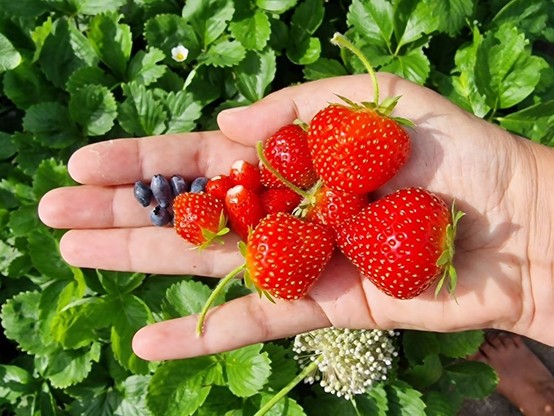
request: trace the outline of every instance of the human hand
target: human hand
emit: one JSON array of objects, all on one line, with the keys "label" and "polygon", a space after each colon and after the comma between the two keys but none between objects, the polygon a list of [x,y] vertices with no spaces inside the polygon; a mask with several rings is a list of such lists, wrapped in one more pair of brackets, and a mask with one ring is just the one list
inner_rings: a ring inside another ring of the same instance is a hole
[{"label": "human hand", "polygon": [[[138,355],[149,360],[174,359],[218,352],[257,342],[290,336],[325,326],[360,328],[408,328],[432,331],[457,331],[476,328],[493,327],[523,334],[554,346],[554,336],[547,330],[553,310],[552,263],[544,260],[544,248],[551,244],[550,230],[544,232],[538,207],[543,196],[537,154],[551,150],[514,136],[461,110],[434,92],[390,75],[380,74],[379,81],[382,96],[402,95],[394,113],[415,122],[416,128],[410,131],[413,150],[408,164],[377,193],[381,195],[406,186],[422,186],[442,196],[448,202],[455,198],[457,207],[466,213],[459,226],[455,263],[458,273],[456,299],[443,292],[436,299],[432,289],[415,299],[398,301],[380,292],[337,252],[306,298],[296,301],[278,301],[274,305],[255,293],[210,310],[202,338],[195,337],[196,316],[191,316],[158,323],[142,329],[135,336],[133,348]],[[307,121],[338,94],[356,101],[367,100],[372,94],[368,76],[350,76],[324,80],[284,89],[247,108],[221,114],[218,119],[221,131],[118,140],[90,145],[76,152],[69,162],[70,173],[82,186],[58,189],[45,195],[38,209],[42,220],[52,227],[70,229],[61,240],[60,251],[68,263],[81,267],[166,274],[189,274],[220,277],[243,261],[236,249],[237,236],[228,236],[224,245],[216,245],[202,251],[193,250],[169,228],[152,227],[133,197],[132,184],[139,179],[147,180],[155,174],[209,177],[226,172],[236,159],[257,160],[253,144],[268,137],[280,127],[298,118]]]}]

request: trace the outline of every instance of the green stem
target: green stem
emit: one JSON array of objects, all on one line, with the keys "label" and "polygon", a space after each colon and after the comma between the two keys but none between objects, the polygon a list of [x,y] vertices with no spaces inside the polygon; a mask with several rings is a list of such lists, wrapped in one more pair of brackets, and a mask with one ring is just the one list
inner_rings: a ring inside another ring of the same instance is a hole
[{"label": "green stem", "polygon": [[357,47],[356,47],[343,35],[339,33],[335,33],[332,39],[331,38],[331,43],[346,48],[358,57],[366,69],[371,79],[373,85],[374,93],[374,102],[378,107],[379,103],[379,88],[375,72],[373,68],[369,62]]},{"label": "green stem", "polygon": [[310,194],[295,185],[289,181],[269,163],[263,152],[263,146],[262,142],[257,142],[256,147],[257,153],[259,158],[266,168],[289,188],[301,196],[305,198],[309,198]]},{"label": "green stem", "polygon": [[196,328],[196,333],[199,338],[202,335],[205,318],[211,306],[217,297],[221,292],[226,285],[238,274],[246,268],[246,264],[242,264],[230,272],[223,278],[220,281],[216,287],[212,292],[204,305],[202,310],[199,316]]},{"label": "green stem", "polygon": [[318,364],[322,361],[323,357],[324,356],[320,355],[300,372],[297,376],[293,379],[274,396],[261,408],[253,416],[260,416],[264,415],[280,400],[288,393],[305,378],[312,373],[318,368]]}]

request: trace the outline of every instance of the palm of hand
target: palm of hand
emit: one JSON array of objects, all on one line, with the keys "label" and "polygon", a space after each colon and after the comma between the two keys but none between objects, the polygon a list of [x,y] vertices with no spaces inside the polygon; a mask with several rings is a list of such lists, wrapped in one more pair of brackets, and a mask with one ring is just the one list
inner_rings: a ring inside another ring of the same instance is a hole
[{"label": "palm of hand", "polygon": [[[143,329],[136,336],[134,346],[136,353],[148,359],[168,359],[211,353],[269,339],[284,337],[330,325],[355,328],[410,328],[435,331],[451,331],[497,325],[512,329],[515,320],[514,309],[523,301],[519,253],[526,251],[528,243],[525,212],[507,203],[518,190],[518,174],[528,167],[514,156],[521,151],[521,144],[505,132],[470,116],[432,92],[393,77],[381,76],[381,89],[389,95],[403,95],[395,113],[413,120],[418,127],[412,132],[413,152],[409,163],[379,192],[383,194],[405,186],[423,186],[449,199],[454,198],[458,207],[467,214],[460,224],[455,265],[458,271],[459,283],[455,299],[443,292],[436,300],[432,289],[415,299],[399,301],[382,294],[341,255],[337,253],[307,298],[299,301],[270,303],[254,294],[228,303],[212,311],[207,318],[205,336],[199,340],[194,339],[195,316],[160,323]],[[348,77],[322,81],[280,91],[241,113],[228,114],[218,119],[223,133],[214,132],[101,143],[77,152],[70,162],[70,173],[85,186],[55,190],[44,197],[40,209],[41,218],[50,226],[73,229],[62,239],[61,250],[67,261],[77,266],[167,274],[191,274],[220,277],[242,261],[232,237],[223,245],[200,252],[187,250],[187,246],[171,229],[150,227],[144,210],[132,199],[131,183],[140,178],[148,179],[156,173],[212,176],[225,172],[235,159],[256,160],[253,144],[297,117],[307,121],[336,94],[359,100],[367,99],[369,83],[366,77]],[[64,209],[70,201],[75,208],[69,213]],[[183,335],[190,335],[190,343],[182,343]]]}]

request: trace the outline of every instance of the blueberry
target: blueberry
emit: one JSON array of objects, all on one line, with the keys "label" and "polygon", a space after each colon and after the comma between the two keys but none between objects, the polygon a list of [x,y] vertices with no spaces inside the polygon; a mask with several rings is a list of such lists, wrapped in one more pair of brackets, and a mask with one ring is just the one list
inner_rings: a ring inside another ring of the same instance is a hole
[{"label": "blueberry", "polygon": [[168,224],[172,221],[172,215],[170,211],[166,208],[158,205],[151,211],[150,215],[150,219],[153,225],[158,226],[164,226]]},{"label": "blueberry", "polygon": [[188,191],[188,185],[184,178],[178,175],[173,175],[170,179],[170,185],[172,190],[173,196],[176,196],[182,193],[184,193]]},{"label": "blueberry", "polygon": [[204,177],[196,177],[192,182],[190,188],[190,192],[195,193],[197,193],[205,191],[205,187],[208,181],[208,178]]},{"label": "blueberry", "polygon": [[173,198],[172,194],[171,187],[167,179],[162,175],[157,174],[153,176],[150,186],[154,197],[160,206],[165,208],[170,206],[172,202]]},{"label": "blueberry", "polygon": [[134,187],[134,195],[137,200],[143,207],[147,207],[150,204],[152,196],[152,192],[149,186],[139,180],[139,181],[135,182]]}]

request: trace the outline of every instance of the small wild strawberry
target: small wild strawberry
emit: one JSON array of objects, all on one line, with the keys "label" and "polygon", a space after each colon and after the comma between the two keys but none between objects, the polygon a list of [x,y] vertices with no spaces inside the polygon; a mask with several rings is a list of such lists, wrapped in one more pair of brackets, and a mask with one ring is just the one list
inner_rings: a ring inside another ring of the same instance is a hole
[{"label": "small wild strawberry", "polygon": [[224,203],[215,197],[204,192],[196,193],[184,193],[177,196],[173,201],[174,227],[177,234],[187,241],[202,248],[206,247],[213,241],[218,240],[222,235],[226,234],[229,230],[226,226],[226,217],[224,211]]},{"label": "small wild strawberry", "polygon": [[337,245],[349,260],[383,292],[396,298],[407,299],[417,296],[427,289],[440,277],[437,294],[448,275],[450,280],[447,284],[451,293],[455,290],[456,275],[452,262],[454,251],[454,240],[457,223],[463,214],[455,211],[451,212],[443,200],[429,191],[419,188],[404,188],[372,203],[341,226],[337,234]]},{"label": "small wild strawberry", "polygon": [[236,160],[231,167],[229,175],[235,185],[242,185],[246,188],[257,192],[261,190],[263,186],[261,180],[261,175],[259,167],[252,164],[246,161],[242,160]]},{"label": "small wild strawberry", "polygon": [[241,185],[236,185],[227,191],[225,198],[225,206],[230,226],[230,228],[240,236],[243,241],[247,241],[248,236],[250,231],[255,228],[259,221],[264,217],[265,213],[260,197],[256,192]]},{"label": "small wild strawberry", "polygon": [[233,181],[230,176],[226,175],[218,175],[208,180],[205,187],[205,192],[214,196],[224,201],[227,191],[235,185]]}]

